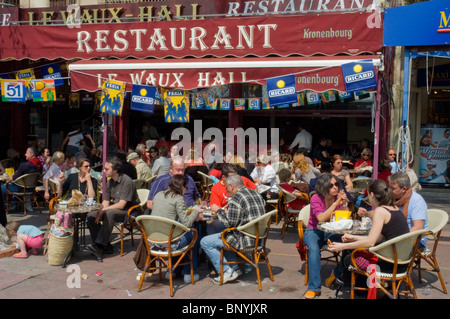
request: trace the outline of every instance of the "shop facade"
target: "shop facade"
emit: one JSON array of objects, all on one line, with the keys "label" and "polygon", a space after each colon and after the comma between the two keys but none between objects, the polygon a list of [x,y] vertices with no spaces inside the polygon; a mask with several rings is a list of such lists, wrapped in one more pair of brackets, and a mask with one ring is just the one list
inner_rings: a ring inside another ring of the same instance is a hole
[{"label": "shop facade", "polygon": [[[394,91],[397,108],[392,114],[393,131],[399,133],[393,136],[392,145],[397,145],[399,152],[403,154],[402,159],[414,158],[414,170],[419,177],[419,181],[423,187],[450,187],[450,155],[449,151],[450,121],[450,84],[449,80],[450,62],[450,13],[447,2],[442,0],[434,0],[385,10],[384,47],[394,47],[400,58],[396,72],[397,74],[394,87],[398,89]],[[406,167],[409,163],[402,160],[402,166]]]},{"label": "shop facade", "polygon": [[[286,137],[288,144],[295,135],[296,121],[303,121],[316,140],[323,135],[336,138],[337,152],[345,152],[345,146],[365,138],[374,142],[376,153],[387,145],[388,125],[382,121],[389,121],[389,109],[384,102],[380,71],[385,67],[382,55],[382,18],[378,6],[368,10],[374,1],[360,1],[358,8],[355,1],[330,1],[326,3],[314,1],[291,1],[289,6],[274,5],[266,1],[198,1],[197,5],[179,5],[170,0],[151,4],[116,4],[105,7],[89,6],[80,8],[80,25],[62,8],[20,9],[19,18],[23,23],[0,28],[1,45],[0,56],[2,61],[9,59],[47,63],[57,60],[67,63],[66,79],[69,89],[60,100],[70,105],[70,94],[79,93],[79,99],[91,100],[92,114],[94,114],[102,82],[108,78],[127,82],[127,92],[135,83],[151,85],[165,89],[180,89],[189,91],[191,97],[200,92],[209,92],[218,87],[226,87],[227,95],[216,97],[226,99],[244,99],[243,109],[232,108],[228,110],[204,107],[191,107],[191,122],[179,124],[164,122],[164,106],[156,106],[153,114],[141,114],[131,110],[129,100],[125,100],[124,111],[121,117],[109,117],[121,148],[134,147],[145,119],[156,123],[167,136],[177,124],[191,128],[195,119],[202,119],[204,127],[215,126],[221,129],[243,127],[279,127],[281,137]],[[264,107],[264,87],[267,79],[295,73],[298,102],[280,107]],[[352,62],[367,63],[373,63],[377,74],[378,87],[346,95],[342,65]],[[259,98],[260,108],[251,110],[249,100]],[[49,114],[56,113],[54,107],[47,109]],[[250,11],[259,15],[249,17]]]}]

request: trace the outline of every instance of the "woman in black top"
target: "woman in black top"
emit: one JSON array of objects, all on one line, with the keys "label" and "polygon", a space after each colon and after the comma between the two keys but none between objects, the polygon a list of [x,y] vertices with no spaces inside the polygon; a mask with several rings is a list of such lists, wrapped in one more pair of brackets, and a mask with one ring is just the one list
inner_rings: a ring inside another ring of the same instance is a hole
[{"label": "woman in black top", "polygon": [[[342,243],[336,242],[329,244],[328,249],[333,252],[338,252],[346,250],[352,250],[358,248],[370,248],[380,243],[404,234],[409,233],[409,227],[404,216],[397,206],[395,206],[393,193],[386,182],[382,180],[375,180],[368,186],[368,191],[370,203],[377,208],[368,211],[360,206],[358,213],[361,216],[366,216],[372,219],[372,226],[367,236],[361,236],[349,234],[342,235]],[[329,287],[335,278],[348,279],[348,267],[350,263],[351,254],[347,254],[339,265],[334,270],[332,274],[326,281],[326,285]],[[392,270],[392,264],[380,260],[376,263],[381,269]]]},{"label": "woman in black top", "polygon": [[82,194],[88,198],[96,198],[97,190],[97,180],[91,177],[90,172],[91,163],[87,158],[82,158],[77,161],[76,166],[80,172],[70,174],[64,182],[62,191],[63,195],[67,193],[66,201],[72,197],[72,190],[79,190]]}]

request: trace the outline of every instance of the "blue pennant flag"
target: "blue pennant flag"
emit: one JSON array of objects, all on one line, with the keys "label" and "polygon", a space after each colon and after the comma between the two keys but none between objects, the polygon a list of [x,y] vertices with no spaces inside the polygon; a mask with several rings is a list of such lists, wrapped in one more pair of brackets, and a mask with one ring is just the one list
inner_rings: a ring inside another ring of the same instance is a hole
[{"label": "blue pennant flag", "polygon": [[377,87],[377,83],[375,71],[373,64],[371,60],[364,60],[357,62],[353,62],[342,65],[342,71],[343,73],[345,86],[348,93]]},{"label": "blue pennant flag", "polygon": [[296,103],[297,101],[297,97],[295,79],[295,75],[291,75],[281,76],[280,77],[270,78],[266,80],[269,102],[270,106],[275,106],[283,104]]},{"label": "blue pennant flag", "polygon": [[44,79],[54,79],[54,83],[55,87],[64,85],[64,81],[63,81],[60,67],[58,63],[54,63],[54,64],[47,65],[40,68],[42,75]]},{"label": "blue pennant flag", "polygon": [[149,113],[154,113],[155,98],[157,89],[155,87],[143,85],[132,85],[131,102],[131,110],[134,110]]}]

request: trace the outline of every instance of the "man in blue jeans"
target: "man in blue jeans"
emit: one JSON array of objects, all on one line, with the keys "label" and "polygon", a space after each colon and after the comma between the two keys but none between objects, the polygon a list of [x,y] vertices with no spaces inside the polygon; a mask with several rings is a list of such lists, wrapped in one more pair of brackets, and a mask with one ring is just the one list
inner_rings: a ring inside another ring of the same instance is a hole
[{"label": "man in blue jeans", "polygon": [[[223,223],[226,228],[241,226],[265,214],[265,202],[261,195],[254,190],[245,187],[241,176],[236,174],[227,177],[225,182],[226,190],[231,197],[228,202],[228,206],[226,210],[220,208],[216,213],[219,221]],[[220,273],[220,247],[224,246],[220,233],[216,233],[202,238],[200,242],[201,246],[211,261],[215,269]],[[254,239],[239,232],[235,231],[227,232],[226,238],[227,242],[237,249],[245,249],[254,247]],[[223,278],[223,283],[235,280],[241,272],[236,264],[234,269],[227,264],[223,266],[224,273]],[[235,253],[226,251],[224,254],[224,262],[236,261],[236,257]],[[220,284],[220,276],[213,279],[213,283]]]}]

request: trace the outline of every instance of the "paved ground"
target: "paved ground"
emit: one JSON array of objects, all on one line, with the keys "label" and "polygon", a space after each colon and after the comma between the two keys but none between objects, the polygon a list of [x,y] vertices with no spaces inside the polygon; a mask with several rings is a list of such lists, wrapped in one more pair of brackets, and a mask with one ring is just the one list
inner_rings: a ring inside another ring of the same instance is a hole
[{"label": "paved ground", "polygon": [[[211,276],[214,274],[205,263],[199,266],[200,280],[194,285],[186,285],[179,277],[175,282],[175,295],[170,299],[168,281],[158,282],[155,277],[145,282],[142,292],[137,292],[138,282],[135,278],[139,273],[134,264],[133,259],[136,246],[131,247],[130,236],[125,239],[125,255],[121,258],[118,252],[120,245],[118,241],[113,242],[116,252],[112,255],[107,255],[101,263],[87,252],[77,253],[71,261],[70,266],[64,269],[58,266],[50,266],[46,256],[36,255],[23,260],[7,257],[0,259],[0,299],[115,299],[119,300],[135,299],[158,300],[169,299],[173,300],[196,299],[200,300],[211,299],[219,301],[230,300],[281,300],[290,301],[302,299],[306,289],[304,282],[304,265],[300,259],[295,246],[298,239],[296,229],[290,228],[282,240],[280,234],[280,225],[273,224],[267,246],[270,250],[270,258],[275,280],[270,281],[266,267],[262,268],[262,291],[258,290],[255,272],[244,275],[234,282],[225,284],[221,287],[212,283]],[[449,295],[443,293],[436,273],[425,273],[423,282],[418,284],[417,271],[413,272],[413,280],[419,299],[449,299]],[[443,231],[438,252],[438,257],[443,275],[449,290],[450,266],[450,228],[448,224]],[[421,191],[430,208],[440,208],[450,213],[450,190],[433,190]],[[24,217],[22,214],[8,214],[8,220],[18,220],[46,229],[46,214],[33,213]],[[323,286],[320,299],[335,299],[335,292]],[[322,278],[328,277],[335,264],[322,263]],[[349,292],[343,291],[338,295],[338,299],[349,299]],[[87,274],[88,278],[84,280],[79,280],[80,274]],[[95,274],[101,272],[100,277]],[[183,306],[190,303],[183,302]]]}]

